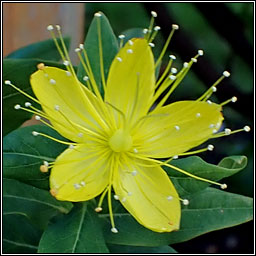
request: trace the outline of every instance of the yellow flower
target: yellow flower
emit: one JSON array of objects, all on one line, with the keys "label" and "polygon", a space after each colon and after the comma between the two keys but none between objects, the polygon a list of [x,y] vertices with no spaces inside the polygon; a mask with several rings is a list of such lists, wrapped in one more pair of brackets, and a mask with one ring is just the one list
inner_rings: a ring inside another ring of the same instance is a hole
[{"label": "yellow flower", "polygon": [[[31,84],[36,97],[35,101],[41,104],[43,111],[36,110],[31,104],[27,104],[37,115],[37,119],[52,127],[71,142],[65,142],[70,146],[52,163],[45,162],[40,169],[44,172],[51,168],[50,181],[51,194],[59,200],[75,202],[90,200],[101,194],[96,212],[102,211],[101,207],[105,195],[107,195],[111,223],[113,233],[119,232],[115,226],[111,203],[113,189],[115,194],[114,198],[119,201],[136,220],[147,228],[157,232],[168,232],[179,229],[181,213],[180,200],[187,205],[189,200],[180,199],[171,181],[161,166],[165,165],[198,179],[206,181],[174,166],[168,162],[180,155],[191,154],[185,152],[201,144],[210,138],[226,135],[232,131],[215,134],[221,126],[223,118],[221,111],[223,105],[230,101],[235,101],[235,97],[222,104],[215,104],[208,100],[212,92],[216,90],[216,86],[225,76],[229,76],[228,71],[203,95],[196,101],[180,101],[164,106],[165,102],[171,93],[178,85],[192,65],[203,52],[199,50],[197,55],[176,74],[177,70],[171,66],[175,57],[171,54],[169,64],[161,77],[156,81],[155,70],[159,64],[161,57],[155,62],[152,52],[152,36],[146,35],[144,39],[136,38],[129,41],[120,50],[112,62],[106,82],[102,71],[102,81],[106,96],[101,96],[94,78],[86,53],[82,45],[76,50],[81,58],[81,52],[85,55],[86,63],[81,59],[88,76],[84,78],[88,84],[88,88],[79,82],[64,47],[64,53],[60,50],[68,71],[53,67],[47,67],[42,64],[38,65],[39,70],[31,76]],[[213,149],[212,144],[207,147],[190,153],[196,153]],[[51,126],[40,118],[44,117],[51,121]],[[47,135],[35,131],[33,135],[40,135],[51,138]],[[159,97],[168,89],[165,97],[159,101]],[[207,181],[225,188],[225,184]],[[102,51],[100,63],[103,72]],[[172,33],[178,28],[174,24]],[[169,159],[165,162],[161,161],[164,157]],[[23,108],[16,104],[16,109]],[[98,46],[102,50],[101,41]],[[52,26],[47,27],[52,32]]]}]

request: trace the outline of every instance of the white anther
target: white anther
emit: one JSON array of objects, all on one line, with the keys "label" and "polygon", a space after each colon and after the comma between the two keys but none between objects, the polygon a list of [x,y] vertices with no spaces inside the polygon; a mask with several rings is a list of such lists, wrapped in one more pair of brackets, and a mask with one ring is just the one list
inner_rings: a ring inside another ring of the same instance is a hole
[{"label": "white anther", "polygon": [[40,134],[38,132],[34,131],[32,131],[32,135],[34,136],[38,136]]},{"label": "white anther", "polygon": [[48,25],[47,28],[48,31],[52,31],[54,29],[53,25]]},{"label": "white anther", "polygon": [[214,85],[212,88],[213,93],[214,92],[218,91],[217,90],[217,89]]},{"label": "white anther", "polygon": [[59,32],[61,29],[60,25],[55,25],[56,28]]},{"label": "white anther", "polygon": [[221,186],[221,189],[226,189],[227,188],[227,184],[221,184],[220,188]]},{"label": "white anther", "polygon": [[74,188],[76,189],[80,189],[81,187],[81,185],[80,185],[76,183],[75,185],[74,183]]},{"label": "white anther", "polygon": [[18,104],[17,104],[14,106],[15,107],[13,108],[17,110],[21,108],[22,107]]},{"label": "white anther", "polygon": [[204,53],[203,50],[198,50],[198,55],[203,56]]},{"label": "white anther", "polygon": [[66,70],[66,75],[69,76],[71,76],[71,72],[67,71]]},{"label": "white anther", "polygon": [[226,135],[230,135],[231,133],[231,129],[227,128],[226,127],[224,131]]},{"label": "white anther", "polygon": [[207,146],[207,148],[209,151],[213,151],[214,147],[211,143],[210,145]]},{"label": "white anther", "polygon": [[132,192],[128,192],[127,195],[130,196],[132,195]]},{"label": "white anther", "polygon": [[56,84],[56,81],[54,79],[50,79],[50,83],[52,84]]},{"label": "white anther", "polygon": [[161,29],[160,26],[155,26],[154,29],[154,31],[159,31]]},{"label": "white anther", "polygon": [[170,201],[174,198],[172,196],[168,196],[167,199],[169,201]]},{"label": "white anther", "polygon": [[189,200],[188,199],[184,199],[182,200],[183,204],[184,205],[189,205]]},{"label": "white anther", "polygon": [[148,29],[144,28],[146,29],[143,29],[143,34],[147,34],[148,33]]},{"label": "white anther", "polygon": [[230,76],[230,73],[228,71],[224,71],[223,74],[223,76],[228,77]]},{"label": "white anther", "polygon": [[220,128],[221,124],[219,121],[216,125],[216,128]]},{"label": "white anther", "polygon": [[120,57],[115,58],[120,62],[122,62],[122,58]]},{"label": "white anther", "polygon": [[88,81],[89,79],[89,77],[88,76],[84,76],[83,79],[83,81]]},{"label": "white anther", "polygon": [[162,227],[161,230],[166,231],[167,229],[168,228]]},{"label": "white anther", "polygon": [[96,208],[95,209],[96,212],[101,212],[102,211],[102,207],[98,207]]},{"label": "white anther", "polygon": [[124,196],[123,199],[120,201],[125,202],[127,200]]},{"label": "white anther", "polygon": [[70,144],[69,147],[69,149],[74,149],[74,145]]},{"label": "white anther", "polygon": [[176,56],[174,55],[169,55],[169,58],[173,59],[171,60],[176,60]]},{"label": "white anther", "polygon": [[149,46],[153,48],[154,46],[155,48],[155,44],[153,43],[149,43]]},{"label": "white anther", "polygon": [[62,63],[66,66],[70,65],[69,64],[69,61],[66,60]]},{"label": "white anther", "polygon": [[102,15],[98,12],[93,15],[96,17],[101,17]]},{"label": "white anther", "polygon": [[172,80],[175,80],[176,78],[176,76],[172,75],[171,75],[168,77]]},{"label": "white anther", "polygon": [[119,196],[118,195],[114,195],[114,199],[117,200],[119,200]]},{"label": "white anther", "polygon": [[175,155],[171,158],[175,159],[178,159],[178,155]]},{"label": "white anther", "polygon": [[81,51],[81,49],[79,48],[75,48],[75,50],[74,50],[76,53]]},{"label": "white anther", "polygon": [[155,11],[151,11],[151,15],[155,18],[157,17],[157,13]]},{"label": "white anther", "polygon": [[129,39],[128,44],[132,46],[133,44],[134,43],[130,40]]},{"label": "white anther", "polygon": [[244,131],[248,132],[252,129],[248,126],[244,126],[243,130],[244,128]]},{"label": "white anther", "polygon": [[132,49],[128,49],[127,52],[128,53],[133,53],[133,50]]},{"label": "white anther", "polygon": [[44,76],[46,77],[50,76],[46,73],[44,73]]},{"label": "white anther", "polygon": [[136,176],[137,175],[137,171],[135,170],[134,170],[131,172],[132,176]]},{"label": "white anther", "polygon": [[5,80],[5,84],[7,85],[11,85],[11,81],[9,80]]},{"label": "white anther", "polygon": [[47,161],[46,161],[43,161],[44,166],[47,166],[48,168],[49,164]]},{"label": "white anther", "polygon": [[175,30],[178,30],[179,28],[180,27],[176,24],[172,24],[172,28]]},{"label": "white anther", "polygon": [[195,58],[191,58],[192,62],[196,63],[197,61],[197,59]]},{"label": "white anther", "polygon": [[177,69],[173,67],[172,69],[171,67],[171,73],[176,74],[177,73]]},{"label": "white anther", "polygon": [[134,153],[138,153],[138,151],[135,147],[133,150]]},{"label": "white anther", "polygon": [[83,181],[80,182],[81,186],[83,186],[83,187],[87,184]]},{"label": "white anther", "polygon": [[207,100],[208,105],[209,104],[211,104],[213,103],[209,100]]},{"label": "white anther", "polygon": [[210,124],[209,127],[210,128],[212,128],[216,126],[214,124]]},{"label": "white anther", "polygon": [[217,133],[217,129],[213,129],[212,133],[213,131],[213,134]]},{"label": "white anther", "polygon": [[196,113],[196,117],[200,117],[202,115],[200,113]]},{"label": "white anther", "polygon": [[84,49],[84,44],[79,44],[79,47],[81,50]]},{"label": "white anther", "polygon": [[57,112],[58,111],[60,110],[60,106],[59,105],[55,105],[54,108]]},{"label": "white anther", "polygon": [[122,34],[118,36],[120,40],[121,39],[124,39],[125,37],[126,36]]},{"label": "white anther", "polygon": [[78,135],[77,136],[81,138],[82,136],[83,138],[83,133],[78,133]]},{"label": "white anther", "polygon": [[111,232],[116,233],[118,233],[118,231],[114,226],[112,229],[111,227]]},{"label": "white anther", "polygon": [[41,117],[37,115],[36,114],[35,119],[39,121],[40,119],[41,121]]},{"label": "white anther", "polygon": [[183,65],[183,67],[187,68],[189,65],[187,62],[184,62]]},{"label": "white anther", "polygon": [[175,128],[177,131],[180,130],[180,127],[176,125]]},{"label": "white anther", "polygon": [[32,105],[30,102],[26,102],[25,105],[25,107],[31,107]]},{"label": "white anther", "polygon": [[231,100],[233,103],[237,101],[237,97],[235,96],[234,95],[231,99]]}]

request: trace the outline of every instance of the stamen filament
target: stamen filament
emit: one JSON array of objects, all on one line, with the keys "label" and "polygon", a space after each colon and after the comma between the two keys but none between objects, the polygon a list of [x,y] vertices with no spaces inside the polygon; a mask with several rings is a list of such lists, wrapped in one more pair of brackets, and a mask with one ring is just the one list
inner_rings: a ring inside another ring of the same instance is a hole
[{"label": "stamen filament", "polygon": [[175,27],[173,24],[172,29],[168,37],[162,50],[159,57],[158,58],[155,64],[155,68],[157,68],[157,67],[160,63],[162,59],[165,54],[166,51],[168,47],[172,37],[175,31],[176,30],[178,29],[177,24]]},{"label": "stamen filament", "polygon": [[102,43],[101,32],[101,20],[99,17],[97,20],[98,39],[99,47],[100,64],[100,68],[102,83],[104,91],[105,93],[106,89],[106,85],[104,72],[104,68],[103,53]]}]

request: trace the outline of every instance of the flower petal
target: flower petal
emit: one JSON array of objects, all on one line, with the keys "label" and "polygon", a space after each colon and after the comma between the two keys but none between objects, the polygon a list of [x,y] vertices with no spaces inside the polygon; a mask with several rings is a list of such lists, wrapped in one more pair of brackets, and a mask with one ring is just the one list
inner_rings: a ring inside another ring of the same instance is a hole
[{"label": "flower petal", "polygon": [[128,161],[121,164],[114,174],[114,178],[113,185],[115,193],[119,196],[120,201],[123,205],[138,222],[147,228],[157,232],[168,232],[179,229],[180,217],[181,213],[180,204],[177,193],[172,183],[167,175],[159,166],[153,167],[145,167],[142,165],[150,165],[150,162],[131,159],[127,159]]},{"label": "flower petal", "polygon": [[62,200],[75,202],[88,200],[94,198],[102,192],[109,182],[109,163],[108,159],[109,155],[107,151],[102,150],[99,146],[95,146],[92,148],[88,148],[88,145],[79,145],[74,148],[65,150],[56,160],[51,172],[50,179],[50,189],[58,200]]},{"label": "flower petal", "polygon": [[197,101],[180,101],[163,107],[153,112],[152,116],[149,116],[142,121],[133,136],[134,144],[138,145],[137,149],[139,153],[158,158],[163,158],[177,155],[199,145],[210,138],[212,134],[220,128],[223,118],[221,111],[221,106],[217,104]]},{"label": "flower petal", "polygon": [[85,133],[85,128],[95,132],[100,128],[98,113],[101,112],[99,103],[97,99],[85,86],[81,85],[79,81],[71,75],[67,75],[66,71],[53,67],[46,67],[42,70],[39,70],[31,75],[31,85],[36,96],[41,103],[43,108],[56,130],[65,137],[73,141],[78,142],[84,141],[83,137],[77,135]]},{"label": "flower petal", "polygon": [[110,103],[125,114],[129,123],[131,123],[131,119],[135,120],[144,115],[148,112],[153,95],[155,81],[154,58],[150,47],[145,39],[136,38],[131,40],[122,48],[113,61],[110,68],[105,95],[105,101]]}]

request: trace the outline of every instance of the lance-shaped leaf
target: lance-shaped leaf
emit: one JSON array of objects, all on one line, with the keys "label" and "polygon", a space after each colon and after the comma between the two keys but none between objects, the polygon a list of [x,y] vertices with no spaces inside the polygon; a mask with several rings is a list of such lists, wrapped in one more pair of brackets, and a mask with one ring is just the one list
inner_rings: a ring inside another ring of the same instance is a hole
[{"label": "lance-shaped leaf", "polygon": [[73,210],[67,215],[59,219],[54,223],[50,224],[44,233],[41,239],[38,252],[41,253],[108,253],[108,249],[106,246],[105,242],[98,217],[94,211],[95,210],[89,208],[86,203],[80,204],[77,203]]},{"label": "lance-shaped leaf", "polygon": [[[94,77],[97,84],[100,89],[101,93],[103,93],[103,90],[101,82],[100,56],[99,43],[99,33],[98,28],[99,28],[98,24],[100,24],[100,29],[101,33],[100,34],[101,38],[103,59],[104,71],[105,80],[107,80],[108,71],[113,60],[118,51],[118,43],[110,24],[106,16],[102,12],[100,17],[94,17],[89,28],[84,44],[84,49],[86,50]],[[84,83],[83,78],[86,74],[87,75],[81,62],[78,67],[77,75],[80,81]]]},{"label": "lance-shaped leaf", "polygon": [[119,231],[118,235],[109,232],[108,214],[99,215],[105,224],[104,229],[106,242],[113,244],[137,246],[161,246],[186,241],[208,232],[234,226],[251,220],[253,216],[253,199],[248,197],[243,196],[226,192],[212,188],[208,188],[197,193],[193,194],[188,198],[190,202],[189,206],[184,206],[182,210],[181,225],[179,230],[175,232],[165,233],[161,233],[153,232],[145,228],[136,222],[130,214],[126,213],[116,213],[115,218],[116,226]]},{"label": "lance-shaped leaf", "polygon": [[3,179],[3,210],[4,214],[16,213],[18,212],[23,215],[28,217],[32,223],[42,229],[46,226],[50,218],[60,213],[68,213],[73,206],[71,202],[64,202],[56,200],[48,191],[42,190],[15,180],[7,179]]},{"label": "lance-shaped leaf", "polygon": [[67,141],[62,137],[55,131],[46,126],[42,125],[37,125],[35,126],[23,127],[12,132],[5,137],[3,141],[3,177],[11,179],[15,179],[34,186],[40,188],[49,190],[49,174],[40,172],[40,167],[44,161],[52,162],[59,154],[65,150],[66,145],[64,145],[40,136],[33,136],[31,131],[37,131],[49,135],[60,140]]},{"label": "lance-shaped leaf", "polygon": [[[27,46],[21,48],[13,52],[7,56],[5,57],[8,58],[16,59],[33,58],[38,58],[44,60],[48,60],[57,61],[61,58],[59,53],[53,40],[51,39],[47,39],[49,40],[46,40],[31,44]],[[65,36],[64,40],[66,47],[69,48],[70,44],[70,38]],[[56,40],[60,43],[59,39]]]},{"label": "lance-shaped leaf", "polygon": [[42,230],[40,230],[36,227],[31,222],[26,214],[18,211],[14,212],[7,212],[3,213],[3,251],[4,253],[25,254],[29,254],[36,253],[38,248],[39,241],[42,234]]},{"label": "lance-shaped leaf", "polygon": [[31,88],[29,79],[31,74],[37,70],[37,64],[44,62],[47,66],[55,66],[61,68],[65,66],[55,62],[44,61],[40,59],[4,59],[3,62],[3,117],[3,135],[5,135],[13,130],[17,128],[25,121],[31,118],[32,114],[24,111],[18,111],[13,108],[17,104],[24,105],[24,103],[31,100],[26,97],[19,92],[14,89],[9,85],[5,85],[4,81],[9,80],[16,86],[31,96],[35,97],[33,93]]},{"label": "lance-shaped leaf", "polygon": [[[214,181],[217,181],[230,176],[240,171],[246,167],[247,163],[247,158],[244,156],[230,156],[225,158],[221,160],[221,162],[217,165],[210,164],[204,161],[199,157],[195,156],[191,156],[183,159],[178,159],[170,163],[194,175]],[[178,191],[179,195],[182,197],[187,195],[204,189],[210,185],[209,183],[201,181],[195,179],[180,173],[168,167],[164,167]]]}]

